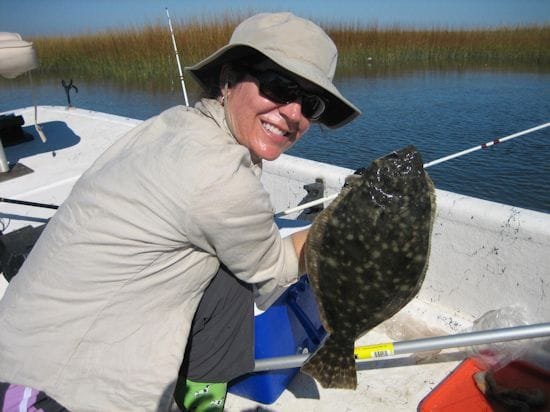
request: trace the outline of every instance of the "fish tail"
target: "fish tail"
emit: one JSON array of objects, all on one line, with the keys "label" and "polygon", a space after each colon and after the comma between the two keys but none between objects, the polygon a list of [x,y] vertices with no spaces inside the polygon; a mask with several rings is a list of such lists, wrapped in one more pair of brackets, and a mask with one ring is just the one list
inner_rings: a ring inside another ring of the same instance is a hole
[{"label": "fish tail", "polygon": [[329,336],[325,341],[321,348],[316,351],[305,363],[302,367],[301,371],[311,376],[325,388],[357,389],[357,379],[354,352],[354,342],[342,344]]}]

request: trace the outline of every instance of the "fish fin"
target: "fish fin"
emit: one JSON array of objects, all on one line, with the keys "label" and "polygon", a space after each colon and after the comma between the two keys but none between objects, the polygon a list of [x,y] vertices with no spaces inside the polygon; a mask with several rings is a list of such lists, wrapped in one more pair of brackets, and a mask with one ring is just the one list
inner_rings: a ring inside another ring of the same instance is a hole
[{"label": "fish fin", "polygon": [[325,341],[322,347],[317,350],[305,363],[302,367],[301,371],[311,376],[325,388],[356,389],[357,385],[357,379],[354,352],[354,343],[348,343],[343,345],[338,341],[329,336]]}]

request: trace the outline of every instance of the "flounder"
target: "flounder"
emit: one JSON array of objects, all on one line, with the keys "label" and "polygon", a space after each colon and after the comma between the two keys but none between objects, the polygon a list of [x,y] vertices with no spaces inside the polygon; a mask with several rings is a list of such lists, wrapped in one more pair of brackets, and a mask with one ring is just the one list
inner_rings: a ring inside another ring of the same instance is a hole
[{"label": "flounder", "polygon": [[315,353],[306,361],[301,370],[315,378],[324,388],[343,388],[356,389],[357,383],[354,349],[356,339],[403,308],[419,291],[427,268],[431,232],[435,210],[435,193],[432,181],[424,170],[421,156],[414,147],[409,146],[374,161],[368,168],[348,177],[340,194],[316,219],[312,225],[304,249],[306,271],[315,294],[322,322],[329,335]]}]

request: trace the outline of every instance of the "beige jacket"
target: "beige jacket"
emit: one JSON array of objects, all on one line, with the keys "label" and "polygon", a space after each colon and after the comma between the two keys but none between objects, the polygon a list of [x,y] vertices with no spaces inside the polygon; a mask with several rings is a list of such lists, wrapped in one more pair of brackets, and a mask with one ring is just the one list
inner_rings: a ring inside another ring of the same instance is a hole
[{"label": "beige jacket", "polygon": [[167,409],[184,352],[191,322],[202,293],[217,270],[220,259],[238,277],[247,282],[260,284],[263,292],[297,280],[298,263],[290,238],[282,240],[275,225],[269,197],[259,180],[260,168],[252,163],[248,150],[236,142],[225,124],[222,107],[215,100],[202,100],[195,108],[175,107],[139,125],[109,148],[77,182],[70,195],[50,222],[17,276],[13,279],[0,303],[0,381],[27,385],[44,391],[66,407],[75,411],[154,411]]}]

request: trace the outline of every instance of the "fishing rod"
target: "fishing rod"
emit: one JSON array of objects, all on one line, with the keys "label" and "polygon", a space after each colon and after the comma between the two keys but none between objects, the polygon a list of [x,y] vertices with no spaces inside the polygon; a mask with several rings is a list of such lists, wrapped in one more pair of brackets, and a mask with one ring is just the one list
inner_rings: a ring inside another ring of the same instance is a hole
[{"label": "fishing rod", "polygon": [[[500,138],[488,142],[438,159],[424,164],[424,169],[470,153],[482,149],[488,148],[496,144],[501,143],[506,141],[550,126],[550,123],[546,123],[541,125],[522,131]],[[336,193],[323,198],[317,199],[280,212],[275,215],[277,217],[286,215],[306,209],[334,199],[339,195]]]},{"label": "fishing rod", "polygon": [[58,209],[59,207],[60,206],[49,204],[41,203],[26,201],[14,199],[0,197],[0,202],[15,204],[29,206],[45,208],[54,209]]},{"label": "fishing rod", "polygon": [[[423,167],[426,168],[464,155],[481,149],[487,148],[494,145],[550,126],[550,123],[546,123],[541,125],[497,139],[491,141],[444,157],[424,164]],[[314,200],[280,212],[275,215],[277,217],[297,212],[334,199],[338,196],[338,193],[326,197]],[[0,202],[12,203],[24,205],[57,209],[58,206],[32,202],[22,201],[12,199],[0,198]],[[184,90],[185,97],[187,105],[187,96],[185,92],[185,87],[183,83],[183,75],[182,78],[182,86]],[[178,57],[178,64],[181,74],[181,68]],[[167,13],[168,15],[168,9],[166,9]],[[177,55],[177,48],[176,50],[176,57]]]},{"label": "fishing rod", "polygon": [[[550,336],[550,323],[535,324],[472,332],[428,338],[355,347],[354,352],[356,361],[379,360],[383,358],[406,354],[421,352],[479,345],[516,340],[546,337]],[[301,367],[311,354],[294,355],[260,359],[256,359],[254,372],[276,370]]]},{"label": "fishing rod", "polygon": [[424,169],[452,159],[465,155],[478,150],[487,148],[496,144],[498,144],[517,137],[539,130],[550,126],[550,123],[546,123],[520,132],[512,134],[502,138],[496,139],[492,141],[470,148],[454,154],[449,155],[444,157],[424,164]]},{"label": "fishing rod", "polygon": [[183,92],[186,106],[190,106],[189,105],[184,79],[178,51],[175,38],[174,33],[168,8],[166,6],[165,8],[167,17],[173,45],[174,50],[176,58],[179,74],[180,79]]}]

